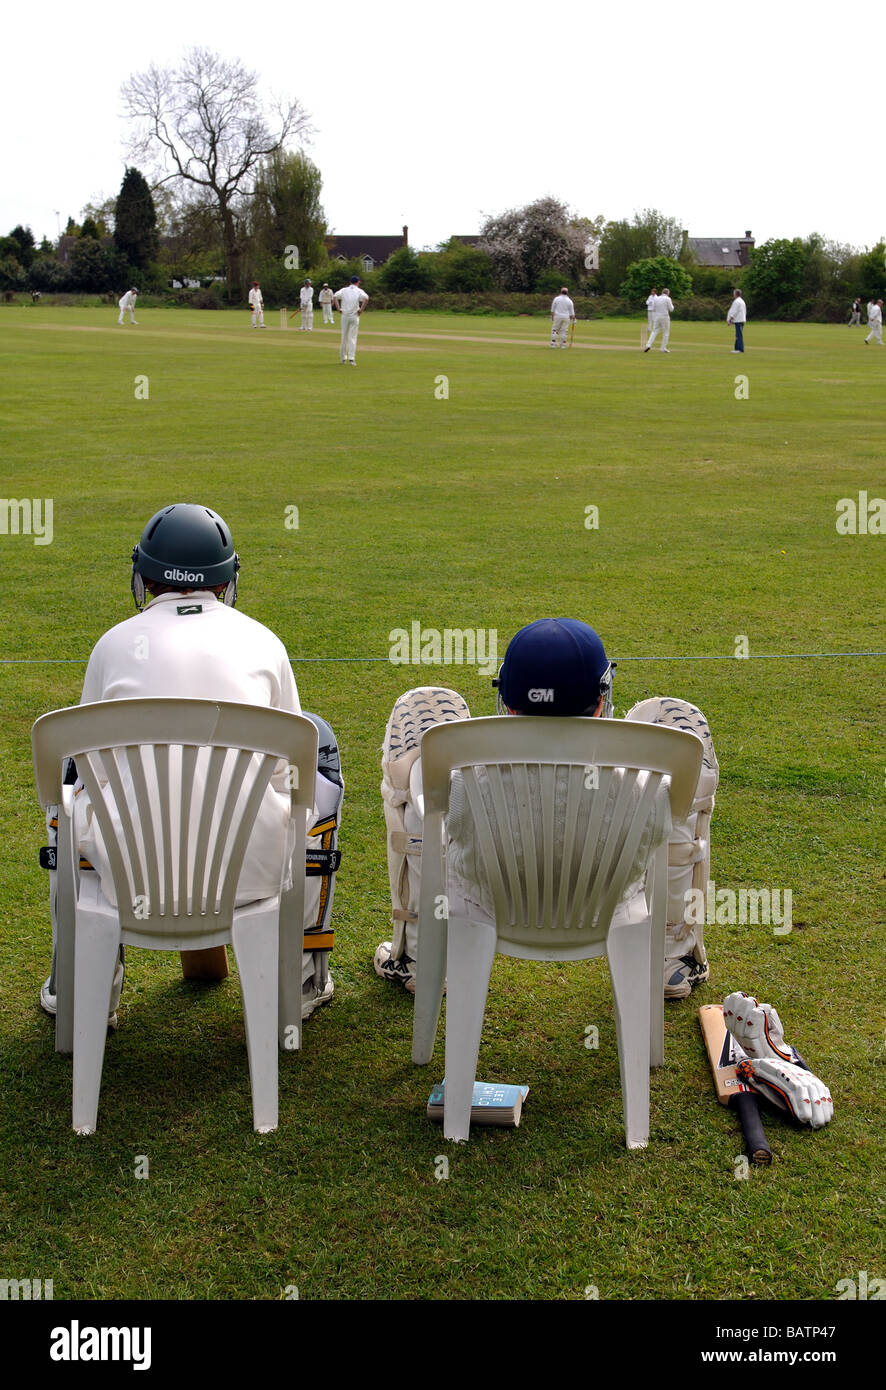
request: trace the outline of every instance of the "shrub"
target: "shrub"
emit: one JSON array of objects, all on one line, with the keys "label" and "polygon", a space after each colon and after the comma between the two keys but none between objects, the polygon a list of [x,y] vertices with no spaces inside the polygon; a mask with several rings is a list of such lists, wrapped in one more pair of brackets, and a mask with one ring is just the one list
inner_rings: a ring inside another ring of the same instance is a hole
[{"label": "shrub", "polygon": [[684,267],[667,257],[657,256],[633,262],[628,267],[626,277],[620,288],[621,295],[627,298],[645,301],[653,286],[657,287],[660,293],[666,285],[673,299],[683,298],[692,293],[692,280]]},{"label": "shrub", "polygon": [[222,287],[213,286],[190,292],[189,306],[196,309],[217,310],[223,308]]}]

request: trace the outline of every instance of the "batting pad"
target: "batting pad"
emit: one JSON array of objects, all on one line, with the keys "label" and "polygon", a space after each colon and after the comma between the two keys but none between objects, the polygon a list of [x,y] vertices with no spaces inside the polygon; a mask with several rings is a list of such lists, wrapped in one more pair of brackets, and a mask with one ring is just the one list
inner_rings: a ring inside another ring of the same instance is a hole
[{"label": "batting pad", "polygon": [[395,703],[386,728],[382,754],[382,777],[381,787],[388,838],[388,865],[392,907],[392,959],[398,959],[405,953],[414,959],[418,953],[416,925],[419,905],[423,810],[419,759],[421,738],[427,729],[438,724],[471,718],[468,705],[456,691],[440,687],[421,687],[405,692]]},{"label": "batting pad", "polygon": [[[668,904],[667,917],[669,934],[679,941],[688,937],[694,926],[686,921],[687,894],[690,889],[700,889],[706,897],[710,871],[710,825],[719,778],[719,767],[708,722],[700,710],[686,701],[669,697],[654,697],[635,704],[626,716],[627,720],[667,726],[691,732],[701,739],[704,746],[703,761],[690,813],[685,822],[674,825],[668,848]],[[703,929],[696,924],[694,928],[703,952]]]},{"label": "batting pad", "polygon": [[318,728],[319,742],[313,818],[308,827],[306,848],[304,928],[303,984],[313,978],[321,989],[328,978],[328,954],[333,945],[332,911],[337,870],[342,856],[337,843],[344,788],[337,742],[331,726],[321,717],[306,711],[304,715]]}]

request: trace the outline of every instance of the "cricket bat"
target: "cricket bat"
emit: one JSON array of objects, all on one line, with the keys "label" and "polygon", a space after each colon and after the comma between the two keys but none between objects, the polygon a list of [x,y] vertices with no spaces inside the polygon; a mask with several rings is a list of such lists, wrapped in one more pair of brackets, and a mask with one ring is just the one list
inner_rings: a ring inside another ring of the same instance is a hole
[{"label": "cricket bat", "polygon": [[746,1055],[725,1026],[722,1005],[704,1005],[699,1010],[698,1017],[715,1083],[718,1099],[722,1105],[731,1107],[737,1112],[745,1141],[746,1151],[752,1162],[759,1165],[771,1163],[772,1155],[762,1127],[756,1095],[737,1075],[736,1066]]}]

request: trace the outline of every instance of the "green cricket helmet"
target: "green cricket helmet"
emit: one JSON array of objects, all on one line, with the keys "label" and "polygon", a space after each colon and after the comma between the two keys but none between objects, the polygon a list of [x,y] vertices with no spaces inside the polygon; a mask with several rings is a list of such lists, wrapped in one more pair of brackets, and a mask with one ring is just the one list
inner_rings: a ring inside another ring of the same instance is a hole
[{"label": "green cricket helmet", "polygon": [[201,505],[180,503],[168,506],[157,512],[145,526],[139,544],[133,549],[131,586],[136,606],[140,611],[145,601],[145,581],[149,580],[172,589],[214,589],[225,584],[224,603],[231,606],[236,602],[239,562],[229,528],[217,513]]}]

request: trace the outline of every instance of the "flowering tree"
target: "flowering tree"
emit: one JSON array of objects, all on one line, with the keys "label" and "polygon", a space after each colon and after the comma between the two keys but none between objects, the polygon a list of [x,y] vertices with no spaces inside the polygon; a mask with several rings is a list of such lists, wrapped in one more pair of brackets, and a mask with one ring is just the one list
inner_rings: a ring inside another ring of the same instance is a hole
[{"label": "flowering tree", "polygon": [[543,271],[556,269],[566,281],[583,275],[589,224],[586,219],[573,219],[565,205],[551,197],[546,197],[522,208],[509,210],[497,217],[488,218],[482,229],[479,248],[489,256],[496,279],[506,291],[531,292]]}]

